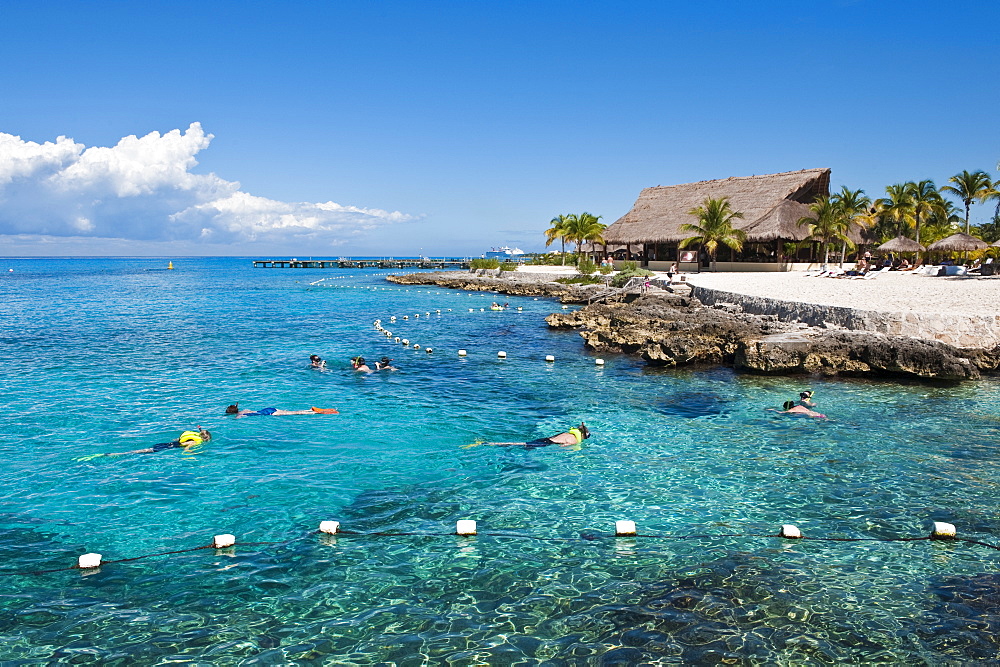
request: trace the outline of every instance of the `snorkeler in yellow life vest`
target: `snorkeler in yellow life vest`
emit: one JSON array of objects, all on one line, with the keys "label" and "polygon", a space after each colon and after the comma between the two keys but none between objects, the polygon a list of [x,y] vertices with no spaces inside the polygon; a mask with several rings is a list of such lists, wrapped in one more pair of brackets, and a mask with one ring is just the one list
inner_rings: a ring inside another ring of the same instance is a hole
[{"label": "snorkeler in yellow life vest", "polygon": [[174,448],[180,448],[186,453],[196,453],[203,444],[211,440],[211,433],[199,426],[197,431],[189,430],[182,432],[176,440],[164,443],[159,443],[147,448],[122,452],[93,454],[77,458],[76,461],[86,461],[105,456],[119,456],[128,454],[153,453]]},{"label": "snorkeler in yellow life vest", "polygon": [[522,446],[526,449],[532,449],[556,444],[577,451],[581,448],[583,441],[589,438],[591,434],[585,423],[581,422],[579,426],[570,428],[565,432],[556,435],[527,442],[476,442],[466,446],[466,448],[479,445],[504,446]]}]

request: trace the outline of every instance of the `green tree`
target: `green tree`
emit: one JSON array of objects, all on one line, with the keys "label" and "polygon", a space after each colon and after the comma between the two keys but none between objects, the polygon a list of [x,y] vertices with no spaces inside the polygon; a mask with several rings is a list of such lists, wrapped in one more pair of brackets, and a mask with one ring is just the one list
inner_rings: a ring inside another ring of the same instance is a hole
[{"label": "green tree", "polygon": [[830,200],[835,208],[843,236],[841,250],[840,263],[842,267],[848,245],[854,246],[849,239],[850,233],[856,228],[861,229],[865,228],[871,220],[870,211],[872,204],[870,199],[865,195],[863,190],[850,190],[847,186],[842,186],[841,191],[831,196]]},{"label": "green tree", "polygon": [[909,197],[914,221],[915,239],[919,244],[921,232],[921,219],[926,220],[943,209],[944,201],[932,180],[928,179],[917,182],[909,182],[904,185]]},{"label": "green tree", "polygon": [[565,263],[565,244],[569,230],[569,217],[561,214],[551,219],[550,224],[550,228],[546,230],[546,241],[545,246],[547,247],[557,239],[561,241],[562,247],[561,253],[563,266]]},{"label": "green tree", "polygon": [[824,255],[824,269],[829,262],[829,244],[846,239],[841,214],[831,197],[822,197],[808,207],[816,217],[805,216],[799,219],[798,225],[808,225],[810,238],[820,241],[821,245],[821,251]]},{"label": "green tree", "polygon": [[932,211],[923,226],[922,238],[925,245],[944,238],[954,233],[960,229],[963,221],[960,211],[950,200],[942,198],[939,208]]},{"label": "green tree", "polygon": [[734,227],[733,221],[744,217],[744,213],[733,211],[728,198],[724,197],[719,199],[707,198],[701,205],[687,212],[698,219],[698,223],[685,223],[680,226],[681,231],[695,233],[679,242],[680,249],[695,244],[699,244],[699,256],[703,249],[710,257],[713,272],[715,270],[716,256],[719,245],[723,244],[735,251],[740,252],[746,239],[745,232]]},{"label": "green tree", "polygon": [[973,201],[984,202],[995,193],[991,179],[986,172],[979,170],[970,173],[966,170],[949,178],[949,182],[955,184],[942,186],[941,191],[951,193],[960,199],[965,207],[965,234],[970,233],[970,206]]},{"label": "green tree", "polygon": [[578,215],[574,214],[567,216],[567,230],[566,239],[577,244],[576,252],[580,256],[583,243],[587,242],[600,243],[604,243],[602,235],[607,226],[599,222],[601,216],[595,216],[587,212]]},{"label": "green tree", "polygon": [[885,191],[888,196],[880,199],[875,202],[876,207],[883,220],[894,222],[896,225],[888,225],[892,231],[891,236],[901,236],[906,234],[914,219],[913,201],[906,184],[895,184],[886,187]]}]

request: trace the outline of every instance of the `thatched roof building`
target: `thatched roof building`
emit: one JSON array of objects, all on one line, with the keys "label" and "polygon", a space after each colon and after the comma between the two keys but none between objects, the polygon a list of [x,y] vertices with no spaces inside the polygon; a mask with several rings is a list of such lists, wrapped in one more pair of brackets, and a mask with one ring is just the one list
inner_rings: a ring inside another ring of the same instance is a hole
[{"label": "thatched roof building", "polygon": [[733,210],[743,213],[744,217],[734,221],[735,226],[744,230],[750,242],[783,239],[793,241],[804,240],[808,235],[808,228],[797,224],[802,217],[811,216],[808,206],[818,198],[829,194],[831,169],[823,168],[748,177],[737,177],[678,185],[644,188],[631,210],[607,228],[601,236],[610,244],[676,243],[692,235],[680,230],[681,224],[698,222],[689,212],[702,204],[706,199],[727,197]]}]

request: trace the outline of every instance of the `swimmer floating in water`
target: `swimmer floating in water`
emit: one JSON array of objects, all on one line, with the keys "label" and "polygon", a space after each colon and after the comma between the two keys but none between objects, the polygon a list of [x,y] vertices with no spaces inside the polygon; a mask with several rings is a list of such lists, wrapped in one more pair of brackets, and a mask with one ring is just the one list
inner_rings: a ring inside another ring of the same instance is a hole
[{"label": "swimmer floating in water", "polygon": [[576,450],[580,449],[581,443],[590,437],[591,433],[582,421],[579,426],[571,428],[567,431],[556,435],[527,442],[476,442],[464,447],[468,448],[481,445],[490,446],[520,446],[526,449],[531,449],[553,445],[559,445]]},{"label": "swimmer floating in water", "polygon": [[399,369],[391,364],[392,359],[385,356],[380,360],[376,362],[376,370],[387,370],[394,371]]},{"label": "swimmer floating in water", "polygon": [[795,403],[798,405],[810,409],[814,408],[818,405],[812,400],[814,393],[812,390],[807,390],[799,393],[799,400]]},{"label": "swimmer floating in water", "polygon": [[197,431],[188,430],[181,433],[177,440],[165,443],[159,443],[147,448],[122,452],[92,454],[74,459],[78,461],[86,461],[105,456],[120,456],[129,454],[154,453],[168,449],[179,448],[186,453],[194,453],[203,444],[209,441],[212,437],[209,431],[205,430],[199,425]]},{"label": "swimmer floating in water", "polygon": [[776,412],[779,414],[786,414],[799,415],[822,419],[827,419],[826,415],[812,410],[789,400],[784,402],[782,411],[771,408],[767,410]]},{"label": "swimmer floating in water", "polygon": [[322,370],[326,369],[326,362],[322,358],[314,354],[310,356],[311,367]]},{"label": "swimmer floating in water", "polygon": [[340,414],[337,410],[330,408],[319,408],[313,407],[306,410],[284,410],[272,407],[264,408],[256,411],[248,410],[239,410],[238,403],[228,406],[225,410],[225,414],[230,415],[236,415],[237,418],[253,416],[279,416],[294,415],[317,414]]},{"label": "swimmer floating in water", "polygon": [[352,366],[355,371],[370,373],[374,372],[366,363],[364,357],[359,356],[351,359]]}]

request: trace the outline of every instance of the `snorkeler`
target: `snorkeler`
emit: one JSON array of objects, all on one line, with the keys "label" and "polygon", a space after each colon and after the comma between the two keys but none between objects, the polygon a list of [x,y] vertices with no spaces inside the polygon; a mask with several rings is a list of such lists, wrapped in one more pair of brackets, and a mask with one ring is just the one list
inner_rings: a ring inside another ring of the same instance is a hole
[{"label": "snorkeler", "polygon": [[317,414],[340,414],[337,410],[330,408],[319,408],[313,407],[307,410],[284,410],[272,407],[264,408],[256,411],[248,410],[239,410],[238,403],[227,406],[225,410],[225,414],[230,415],[234,415],[238,418],[252,416],[279,416],[294,415]]},{"label": "snorkeler", "polygon": [[773,408],[769,408],[768,410],[776,412],[779,414],[784,414],[801,415],[816,418],[827,419],[826,415],[812,410],[808,408],[798,404],[794,401],[788,400],[783,403],[783,410],[777,410]]},{"label": "snorkeler", "polygon": [[374,372],[366,363],[364,357],[359,356],[351,359],[352,366],[355,371],[370,373]]},{"label": "snorkeler", "polygon": [[376,370],[389,370],[394,371],[399,369],[391,364],[393,360],[383,355],[382,360],[375,362]]},{"label": "snorkeler", "polygon": [[178,439],[165,443],[159,443],[147,448],[122,452],[92,454],[74,459],[78,461],[87,461],[104,456],[118,456],[130,454],[153,453],[174,448],[180,448],[186,453],[194,452],[201,445],[211,440],[211,433],[199,426],[197,431],[190,430],[182,432]]},{"label": "snorkeler", "polygon": [[479,445],[496,446],[522,446],[526,449],[531,449],[553,445],[558,445],[573,448],[578,448],[584,440],[588,439],[591,435],[589,430],[582,421],[579,426],[568,429],[568,431],[557,434],[553,436],[542,438],[527,442],[476,442],[464,447],[468,448]]},{"label": "snorkeler", "polygon": [[812,399],[814,392],[811,390],[807,390],[799,393],[799,399],[796,404],[803,407],[811,409],[816,407],[817,405]]}]

